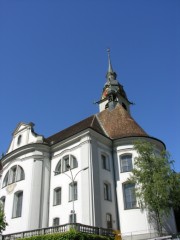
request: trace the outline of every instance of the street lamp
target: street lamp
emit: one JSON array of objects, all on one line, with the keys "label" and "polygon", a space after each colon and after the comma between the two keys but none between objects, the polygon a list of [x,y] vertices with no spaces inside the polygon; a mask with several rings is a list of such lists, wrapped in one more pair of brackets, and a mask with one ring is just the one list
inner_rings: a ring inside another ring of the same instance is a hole
[{"label": "street lamp", "polygon": [[[75,179],[78,174],[82,171],[84,171],[88,169],[88,167],[82,169],[78,171],[75,175],[76,176],[73,176],[72,171],[72,170],[69,164],[67,164],[67,169],[69,169],[71,176],[70,178],[72,183],[72,193],[73,193],[72,197],[72,201],[73,207],[72,214],[73,218],[72,219],[72,223],[75,223],[75,212],[74,208],[75,194]],[[70,176],[66,174],[68,177]]]},{"label": "street lamp", "polygon": [[[83,171],[87,170],[89,167],[86,167],[78,171],[75,175],[76,176],[73,176],[71,167],[68,163],[66,166],[68,170],[69,170],[71,175],[70,176],[64,172],[63,172],[66,176],[70,178],[72,183],[72,194],[73,192],[72,197],[72,203],[73,207],[72,214],[72,223],[75,223],[75,212],[74,208],[75,194],[75,180],[78,174]],[[58,171],[54,171],[55,174],[61,173]]]}]

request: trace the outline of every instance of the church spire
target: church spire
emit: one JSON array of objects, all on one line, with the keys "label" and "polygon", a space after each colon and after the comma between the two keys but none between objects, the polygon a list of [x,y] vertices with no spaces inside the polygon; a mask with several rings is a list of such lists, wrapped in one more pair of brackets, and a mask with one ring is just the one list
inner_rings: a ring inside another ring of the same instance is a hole
[{"label": "church spire", "polygon": [[107,108],[111,110],[115,108],[115,107],[118,103],[120,104],[130,113],[129,105],[131,104],[128,99],[122,85],[120,84],[116,78],[117,76],[116,72],[113,71],[113,69],[110,56],[110,50],[108,47],[107,51],[108,57],[108,70],[106,74],[106,82],[103,89],[100,101],[96,102],[99,104],[100,111],[102,111]]},{"label": "church spire", "polygon": [[108,57],[108,71],[106,75],[107,80],[108,82],[112,79],[114,79],[115,80],[117,76],[117,74],[113,71],[110,55],[110,48],[107,49]]},{"label": "church spire", "polygon": [[112,72],[113,74],[113,70],[110,57],[110,48],[107,49],[108,57],[108,72]]}]

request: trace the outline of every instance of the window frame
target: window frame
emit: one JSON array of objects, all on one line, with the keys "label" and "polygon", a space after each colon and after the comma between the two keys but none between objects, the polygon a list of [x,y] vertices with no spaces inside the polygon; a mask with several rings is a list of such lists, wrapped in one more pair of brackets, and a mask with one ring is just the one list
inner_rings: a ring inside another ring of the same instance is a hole
[{"label": "window frame", "polygon": [[[129,210],[138,208],[137,205],[137,201],[135,193],[135,184],[133,183],[126,182],[124,183],[123,184],[123,194],[124,204],[124,208],[125,210]],[[130,199],[130,200],[128,199],[129,197]]]},{"label": "window frame", "polygon": [[12,218],[18,218],[22,216],[23,199],[23,191],[18,191],[14,193],[13,206]]},{"label": "window frame", "polygon": [[110,171],[110,163],[109,156],[105,155],[107,154],[102,153],[101,156],[102,168],[105,170]]},{"label": "window frame", "polygon": [[[53,222],[52,226],[55,227],[60,225],[60,218],[59,217],[55,217],[54,219],[53,217]],[[57,221],[57,222],[56,223],[56,221]]]},{"label": "window frame", "polygon": [[74,155],[70,154],[66,154],[68,155],[63,156],[58,162],[55,168],[55,175],[56,175],[69,171],[69,168],[67,166],[69,165],[71,169],[78,168],[78,163],[77,159]]},{"label": "window frame", "polygon": [[19,146],[21,144],[22,140],[22,135],[20,134],[17,139],[17,145]]},{"label": "window frame", "polygon": [[[106,214],[106,223],[107,229],[112,229],[113,228],[112,215],[113,214],[107,213]],[[110,218],[110,221],[107,219]]]},{"label": "window frame", "polygon": [[126,153],[124,154],[123,154],[119,156],[120,160],[120,167],[121,173],[127,172],[131,172],[133,169],[132,157],[132,153]]},{"label": "window frame", "polygon": [[75,201],[78,200],[78,184],[76,180],[75,182],[71,182],[69,185],[69,202]]},{"label": "window frame", "polygon": [[25,175],[24,170],[20,165],[13,165],[7,172],[5,175],[5,176],[2,182],[2,188],[3,188],[16,182],[17,182],[21,181],[25,179]]},{"label": "window frame", "polygon": [[56,187],[53,192],[53,206],[56,206],[61,205],[62,199],[62,188],[60,187]]},{"label": "window frame", "polygon": [[112,201],[111,185],[111,184],[107,182],[104,182],[103,185],[104,199],[104,200],[111,201]]}]

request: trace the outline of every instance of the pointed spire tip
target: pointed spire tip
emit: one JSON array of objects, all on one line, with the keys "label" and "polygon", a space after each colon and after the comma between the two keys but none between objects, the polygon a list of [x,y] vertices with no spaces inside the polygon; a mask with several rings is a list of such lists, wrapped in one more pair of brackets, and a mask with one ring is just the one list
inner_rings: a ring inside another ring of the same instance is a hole
[{"label": "pointed spire tip", "polygon": [[113,72],[113,70],[110,57],[110,48],[107,48],[108,58],[108,72]]}]

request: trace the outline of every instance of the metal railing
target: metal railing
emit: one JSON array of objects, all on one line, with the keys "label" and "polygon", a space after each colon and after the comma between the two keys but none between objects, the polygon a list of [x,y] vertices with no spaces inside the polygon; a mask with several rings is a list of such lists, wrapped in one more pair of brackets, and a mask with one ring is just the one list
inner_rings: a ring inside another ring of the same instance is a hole
[{"label": "metal railing", "polygon": [[45,228],[38,229],[27,231],[19,232],[11,234],[2,235],[2,240],[15,240],[19,238],[26,238],[34,236],[49,234],[57,233],[61,233],[69,231],[71,229],[75,229],[80,232],[92,234],[94,234],[106,236],[110,236],[114,237],[114,234],[112,229],[108,229],[95,227],[81,224],[77,223],[69,223],[67,224],[56,226]]}]

